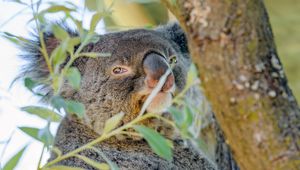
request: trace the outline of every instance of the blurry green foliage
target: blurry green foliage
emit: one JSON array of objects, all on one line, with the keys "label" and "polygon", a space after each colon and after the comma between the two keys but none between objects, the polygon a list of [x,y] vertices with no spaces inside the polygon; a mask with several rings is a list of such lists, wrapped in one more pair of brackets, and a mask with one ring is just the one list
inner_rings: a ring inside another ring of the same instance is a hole
[{"label": "blurry green foliage", "polygon": [[299,102],[300,100],[300,14],[300,0],[265,0],[265,4],[267,8],[269,15],[277,47],[278,52],[288,78],[290,87],[292,88],[293,92]]}]

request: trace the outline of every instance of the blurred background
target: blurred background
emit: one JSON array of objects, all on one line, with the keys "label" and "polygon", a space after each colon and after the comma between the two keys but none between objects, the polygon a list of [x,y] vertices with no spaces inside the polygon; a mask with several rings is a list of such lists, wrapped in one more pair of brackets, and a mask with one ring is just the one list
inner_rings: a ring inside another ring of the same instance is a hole
[{"label": "blurred background", "polygon": [[272,27],[275,38],[276,43],[278,52],[288,78],[290,87],[292,88],[293,92],[297,99],[299,104],[300,98],[300,0],[265,0],[265,3],[269,14]]},{"label": "blurred background", "polygon": [[[23,106],[39,104],[37,99],[24,87],[23,82],[17,82],[11,89],[9,86],[16,76],[23,62],[16,56],[21,53],[15,46],[0,37],[0,56],[1,60],[0,65],[0,160],[2,165],[8,160],[25,145],[29,145],[16,169],[24,170],[31,169],[36,169],[38,160],[41,154],[42,144],[16,129],[21,126],[32,126],[41,128],[46,124],[43,120],[20,111],[19,108]],[[298,100],[300,102],[300,0],[264,0],[269,14],[271,23],[274,34],[278,52],[288,78],[289,84]],[[109,6],[114,2],[112,9],[112,14],[97,26],[99,34],[109,30],[129,29],[139,27],[150,27],[168,22],[170,16],[167,10],[157,2],[148,3],[152,0],[104,0],[102,5]],[[16,3],[0,0],[0,32],[6,31],[18,35],[25,36],[29,36],[30,27],[26,24],[31,17],[30,11],[23,11],[23,6]],[[71,1],[83,8],[84,3],[89,10],[96,10],[97,6],[92,0]],[[86,21],[90,20],[92,12],[85,14]],[[54,124],[50,129],[54,134],[58,124]],[[46,157],[41,161],[45,162],[48,158]],[[138,1],[143,3],[133,3]],[[88,27],[88,21],[85,25]]]}]

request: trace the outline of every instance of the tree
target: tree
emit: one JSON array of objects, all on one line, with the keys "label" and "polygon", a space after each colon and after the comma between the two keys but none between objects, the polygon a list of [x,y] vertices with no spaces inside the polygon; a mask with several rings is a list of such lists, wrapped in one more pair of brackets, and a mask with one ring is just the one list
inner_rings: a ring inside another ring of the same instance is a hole
[{"label": "tree", "polygon": [[300,111],[296,100],[287,84],[287,80],[280,61],[277,54],[267,13],[262,0],[234,0],[230,1],[198,0],[179,0],[176,4],[163,1],[176,16],[185,30],[189,41],[189,46],[192,57],[199,70],[207,98],[211,103],[217,119],[226,137],[226,141],[230,146],[237,161],[241,169],[257,170],[266,169],[299,169],[300,165],[299,159],[300,153]]}]

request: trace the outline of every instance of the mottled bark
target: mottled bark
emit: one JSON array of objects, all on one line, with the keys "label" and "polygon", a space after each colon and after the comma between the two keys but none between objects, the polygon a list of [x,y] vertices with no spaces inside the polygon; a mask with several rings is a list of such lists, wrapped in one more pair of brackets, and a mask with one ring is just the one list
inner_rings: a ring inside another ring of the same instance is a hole
[{"label": "mottled bark", "polygon": [[292,93],[287,84],[287,80],[277,54],[270,25],[268,20],[268,16],[262,0],[179,0],[176,6],[168,5],[180,21],[187,34],[190,50],[194,61],[198,67],[207,97],[211,103],[217,119],[226,137],[226,141],[230,146],[237,161],[241,169],[253,170],[278,169],[300,169],[300,112],[296,101]]}]

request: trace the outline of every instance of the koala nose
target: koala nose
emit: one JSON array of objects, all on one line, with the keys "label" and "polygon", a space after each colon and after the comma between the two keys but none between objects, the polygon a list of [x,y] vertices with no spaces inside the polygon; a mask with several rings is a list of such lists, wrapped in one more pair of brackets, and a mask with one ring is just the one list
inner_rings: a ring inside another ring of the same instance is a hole
[{"label": "koala nose", "polygon": [[[169,68],[169,66],[165,58],[162,56],[156,53],[151,53],[147,55],[146,55],[143,62],[143,68],[146,74],[146,80],[145,80],[147,87],[152,88],[156,88],[154,87],[158,84],[159,80],[165,73]],[[162,92],[166,92],[172,88],[174,84],[175,80],[173,73],[170,73],[167,78],[161,90]]]}]

